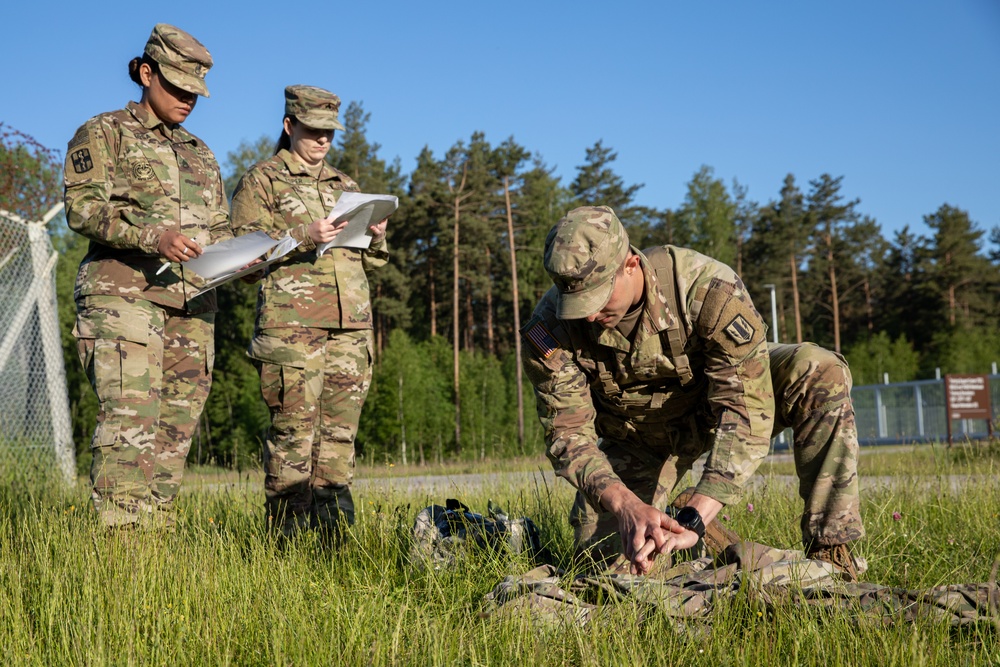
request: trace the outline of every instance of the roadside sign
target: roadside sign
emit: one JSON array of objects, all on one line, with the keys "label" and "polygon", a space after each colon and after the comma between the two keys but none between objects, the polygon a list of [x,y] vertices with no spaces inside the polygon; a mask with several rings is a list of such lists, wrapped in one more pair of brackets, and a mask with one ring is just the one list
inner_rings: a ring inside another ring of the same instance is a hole
[{"label": "roadside sign", "polygon": [[987,375],[945,375],[945,389],[949,444],[952,442],[951,421],[958,419],[986,419],[988,431],[992,436],[992,416],[989,379]]}]

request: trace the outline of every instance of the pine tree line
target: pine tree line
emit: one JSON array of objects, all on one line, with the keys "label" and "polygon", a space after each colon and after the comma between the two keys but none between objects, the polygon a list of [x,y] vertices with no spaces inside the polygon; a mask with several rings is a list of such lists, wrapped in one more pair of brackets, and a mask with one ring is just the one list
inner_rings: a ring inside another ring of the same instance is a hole
[{"label": "pine tree line", "polygon": [[[378,364],[358,439],[359,453],[370,460],[416,463],[447,459],[538,454],[542,445],[530,391],[518,374],[516,330],[551,283],[542,266],[543,241],[550,228],[570,207],[606,203],[618,213],[637,248],[669,243],[693,248],[731,265],[744,279],[759,310],[770,325],[772,286],[778,338],[783,342],[812,341],[846,354],[857,385],[922,378],[950,372],[987,372],[999,359],[1000,225],[987,234],[961,208],[946,203],[923,217],[929,233],[922,236],[905,227],[886,240],[878,223],[845,193],[844,177],[820,174],[803,185],[790,173],[774,197],[763,203],[753,201],[739,181],[727,185],[706,165],[692,176],[683,202],[674,210],[643,207],[634,202],[644,184],[629,184],[613,170],[617,154],[600,140],[588,149],[571,182],[565,185],[540,156],[510,138],[494,145],[479,131],[438,155],[428,146],[421,151],[410,174],[379,157],[380,146],[367,140],[368,114],[359,103],[350,103],[342,117],[347,130],[339,134],[328,160],[360,183],[364,192],[395,194],[401,205],[388,226],[391,264],[371,275]],[[252,333],[256,287],[237,282],[220,287],[214,384],[191,459],[234,465],[253,464],[267,419],[254,370],[243,352]],[[78,448],[84,453],[93,427],[94,399],[76,359],[72,337],[72,280],[86,244],[72,234],[55,234],[65,256],[58,269],[67,365]],[[229,192],[249,165],[272,155],[279,129],[228,154],[223,170]]]}]

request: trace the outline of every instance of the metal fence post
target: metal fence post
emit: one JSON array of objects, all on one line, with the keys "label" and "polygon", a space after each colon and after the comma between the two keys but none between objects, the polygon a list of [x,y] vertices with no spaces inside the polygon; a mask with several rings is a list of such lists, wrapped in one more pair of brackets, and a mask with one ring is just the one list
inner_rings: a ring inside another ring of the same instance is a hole
[{"label": "metal fence post", "polygon": [[917,426],[918,434],[921,438],[925,435],[924,426],[924,415],[923,411],[921,386],[918,384],[914,384],[914,395],[917,419]]},{"label": "metal fence post", "polygon": [[8,211],[0,211],[0,244],[3,248],[3,256],[0,260],[0,405],[0,447],[11,452],[15,458],[25,458],[42,451],[53,451],[58,468],[69,485],[75,482],[75,459],[59,322],[54,269],[58,256],[54,251],[45,226],[64,206],[58,203],[38,222],[29,222]]},{"label": "metal fence post", "polygon": [[885,411],[885,407],[882,401],[882,397],[880,388],[874,385],[876,408],[876,415],[878,438],[887,438],[887,428]]}]

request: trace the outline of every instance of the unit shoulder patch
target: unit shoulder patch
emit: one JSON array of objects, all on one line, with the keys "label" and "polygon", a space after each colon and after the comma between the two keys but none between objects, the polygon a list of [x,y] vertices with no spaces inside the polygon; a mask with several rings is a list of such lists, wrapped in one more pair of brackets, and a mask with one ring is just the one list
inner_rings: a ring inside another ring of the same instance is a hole
[{"label": "unit shoulder patch", "polygon": [[82,148],[75,151],[71,154],[71,159],[74,171],[78,174],[83,174],[93,169],[94,165],[92,157],[89,148]]},{"label": "unit shoulder patch", "polygon": [[746,344],[752,341],[756,332],[755,328],[751,325],[743,315],[737,314],[724,329],[725,333],[739,346]]}]

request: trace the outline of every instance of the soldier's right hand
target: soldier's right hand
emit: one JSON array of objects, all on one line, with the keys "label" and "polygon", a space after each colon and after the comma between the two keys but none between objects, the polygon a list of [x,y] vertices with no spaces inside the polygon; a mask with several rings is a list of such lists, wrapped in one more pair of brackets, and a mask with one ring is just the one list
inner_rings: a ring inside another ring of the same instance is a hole
[{"label": "soldier's right hand", "polygon": [[347,221],[343,221],[335,225],[332,218],[328,217],[323,219],[315,221],[307,227],[307,232],[310,238],[317,244],[326,243],[333,240],[346,225]]},{"label": "soldier's right hand", "polygon": [[161,235],[157,248],[159,254],[164,258],[172,262],[185,262],[202,254],[202,249],[200,245],[191,239],[176,231],[168,230]]},{"label": "soldier's right hand", "polygon": [[[673,533],[666,527],[671,525],[671,520],[665,513],[644,502],[623,484],[616,484],[607,490],[601,499],[602,504],[617,517],[624,555],[631,561],[630,570],[632,574],[647,574],[652,567],[653,561]],[[651,540],[651,547],[642,548]]]}]

